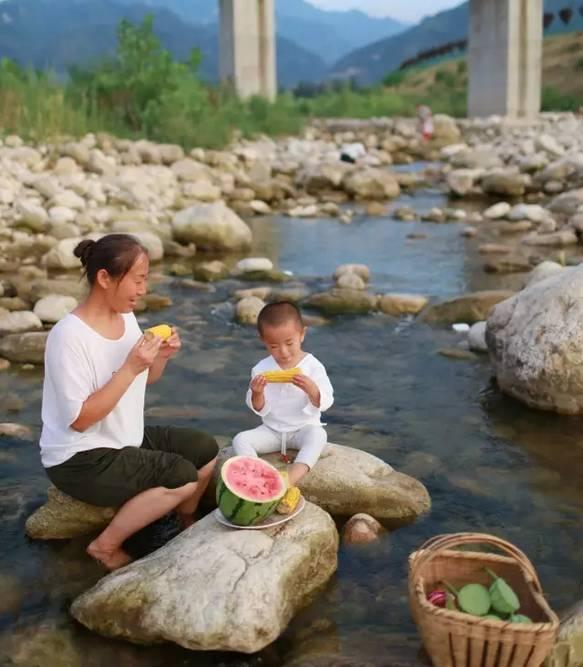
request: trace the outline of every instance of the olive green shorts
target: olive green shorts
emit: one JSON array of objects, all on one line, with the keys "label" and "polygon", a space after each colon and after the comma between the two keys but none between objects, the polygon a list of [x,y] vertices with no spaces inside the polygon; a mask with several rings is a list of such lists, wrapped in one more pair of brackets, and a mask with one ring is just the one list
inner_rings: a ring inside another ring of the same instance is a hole
[{"label": "olive green shorts", "polygon": [[198,470],[214,459],[219,451],[214,438],[208,434],[188,428],[155,426],[145,428],[141,447],[125,447],[121,449],[100,448],[78,453],[63,463],[46,469],[50,481],[61,491],[81,501],[97,506],[118,507],[140,493],[152,488],[161,487],[173,489],[198,480]]}]

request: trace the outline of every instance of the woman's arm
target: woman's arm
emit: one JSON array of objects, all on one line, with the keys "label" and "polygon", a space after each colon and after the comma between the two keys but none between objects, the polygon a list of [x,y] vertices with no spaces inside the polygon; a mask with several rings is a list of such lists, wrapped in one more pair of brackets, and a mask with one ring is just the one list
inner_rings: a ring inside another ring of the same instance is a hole
[{"label": "woman's arm", "polygon": [[142,336],[130,352],[125,362],[121,367],[105,385],[93,393],[85,400],[77,417],[69,426],[79,432],[83,432],[93,425],[106,417],[115,407],[136,377],[147,369],[151,367],[159,351],[161,340],[157,337],[146,338]]},{"label": "woman's arm", "polygon": [[125,364],[115,373],[110,381],[87,398],[83,404],[80,412],[77,418],[70,426],[75,431],[82,432],[103,419],[112,411],[134,380],[136,376]]}]

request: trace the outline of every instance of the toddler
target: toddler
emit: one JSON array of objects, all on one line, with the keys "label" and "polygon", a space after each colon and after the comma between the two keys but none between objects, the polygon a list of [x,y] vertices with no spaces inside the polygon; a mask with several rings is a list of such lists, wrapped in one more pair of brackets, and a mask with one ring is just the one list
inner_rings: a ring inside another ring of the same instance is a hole
[{"label": "toddler", "polygon": [[[283,301],[266,305],[260,312],[257,325],[259,335],[270,355],[258,363],[252,370],[252,378],[245,402],[253,412],[262,418],[263,424],[257,428],[239,433],[233,440],[233,447],[236,455],[256,456],[280,450],[287,463],[287,446],[299,450],[296,458],[288,470],[289,486],[293,487],[313,468],[327,442],[327,434],[321,422],[321,414],[333,405],[333,390],[324,366],[313,355],[302,350],[302,346],[307,330],[299,310],[295,304]],[[294,376],[289,383],[269,383],[263,373],[270,371],[288,370],[298,368],[301,372]]]}]

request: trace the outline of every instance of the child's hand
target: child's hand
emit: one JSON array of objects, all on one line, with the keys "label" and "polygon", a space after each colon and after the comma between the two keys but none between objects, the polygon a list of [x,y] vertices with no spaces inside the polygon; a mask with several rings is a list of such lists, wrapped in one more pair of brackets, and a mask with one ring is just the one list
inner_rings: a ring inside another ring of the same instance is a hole
[{"label": "child's hand", "polygon": [[250,386],[252,393],[258,396],[263,395],[267,382],[266,378],[262,374],[258,374],[251,380]]},{"label": "child's hand", "polygon": [[175,327],[172,327],[172,335],[164,342],[162,344],[157,355],[165,359],[170,359],[174,357],[181,348],[182,344],[178,333],[177,332]]},{"label": "child's hand", "polygon": [[307,376],[302,374],[299,374],[294,377],[292,381],[294,385],[303,390],[308,396],[312,404],[316,407],[320,407],[320,391],[316,383]]}]

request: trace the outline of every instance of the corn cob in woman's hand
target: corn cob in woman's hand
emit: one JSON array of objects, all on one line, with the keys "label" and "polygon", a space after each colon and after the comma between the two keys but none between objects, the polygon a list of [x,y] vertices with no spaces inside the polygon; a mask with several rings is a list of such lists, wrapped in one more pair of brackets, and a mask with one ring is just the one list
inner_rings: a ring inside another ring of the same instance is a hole
[{"label": "corn cob in woman's hand", "polygon": [[278,370],[266,371],[262,373],[262,374],[269,383],[288,383],[292,382],[293,378],[298,375],[302,373],[301,368],[290,368],[292,369]]}]

